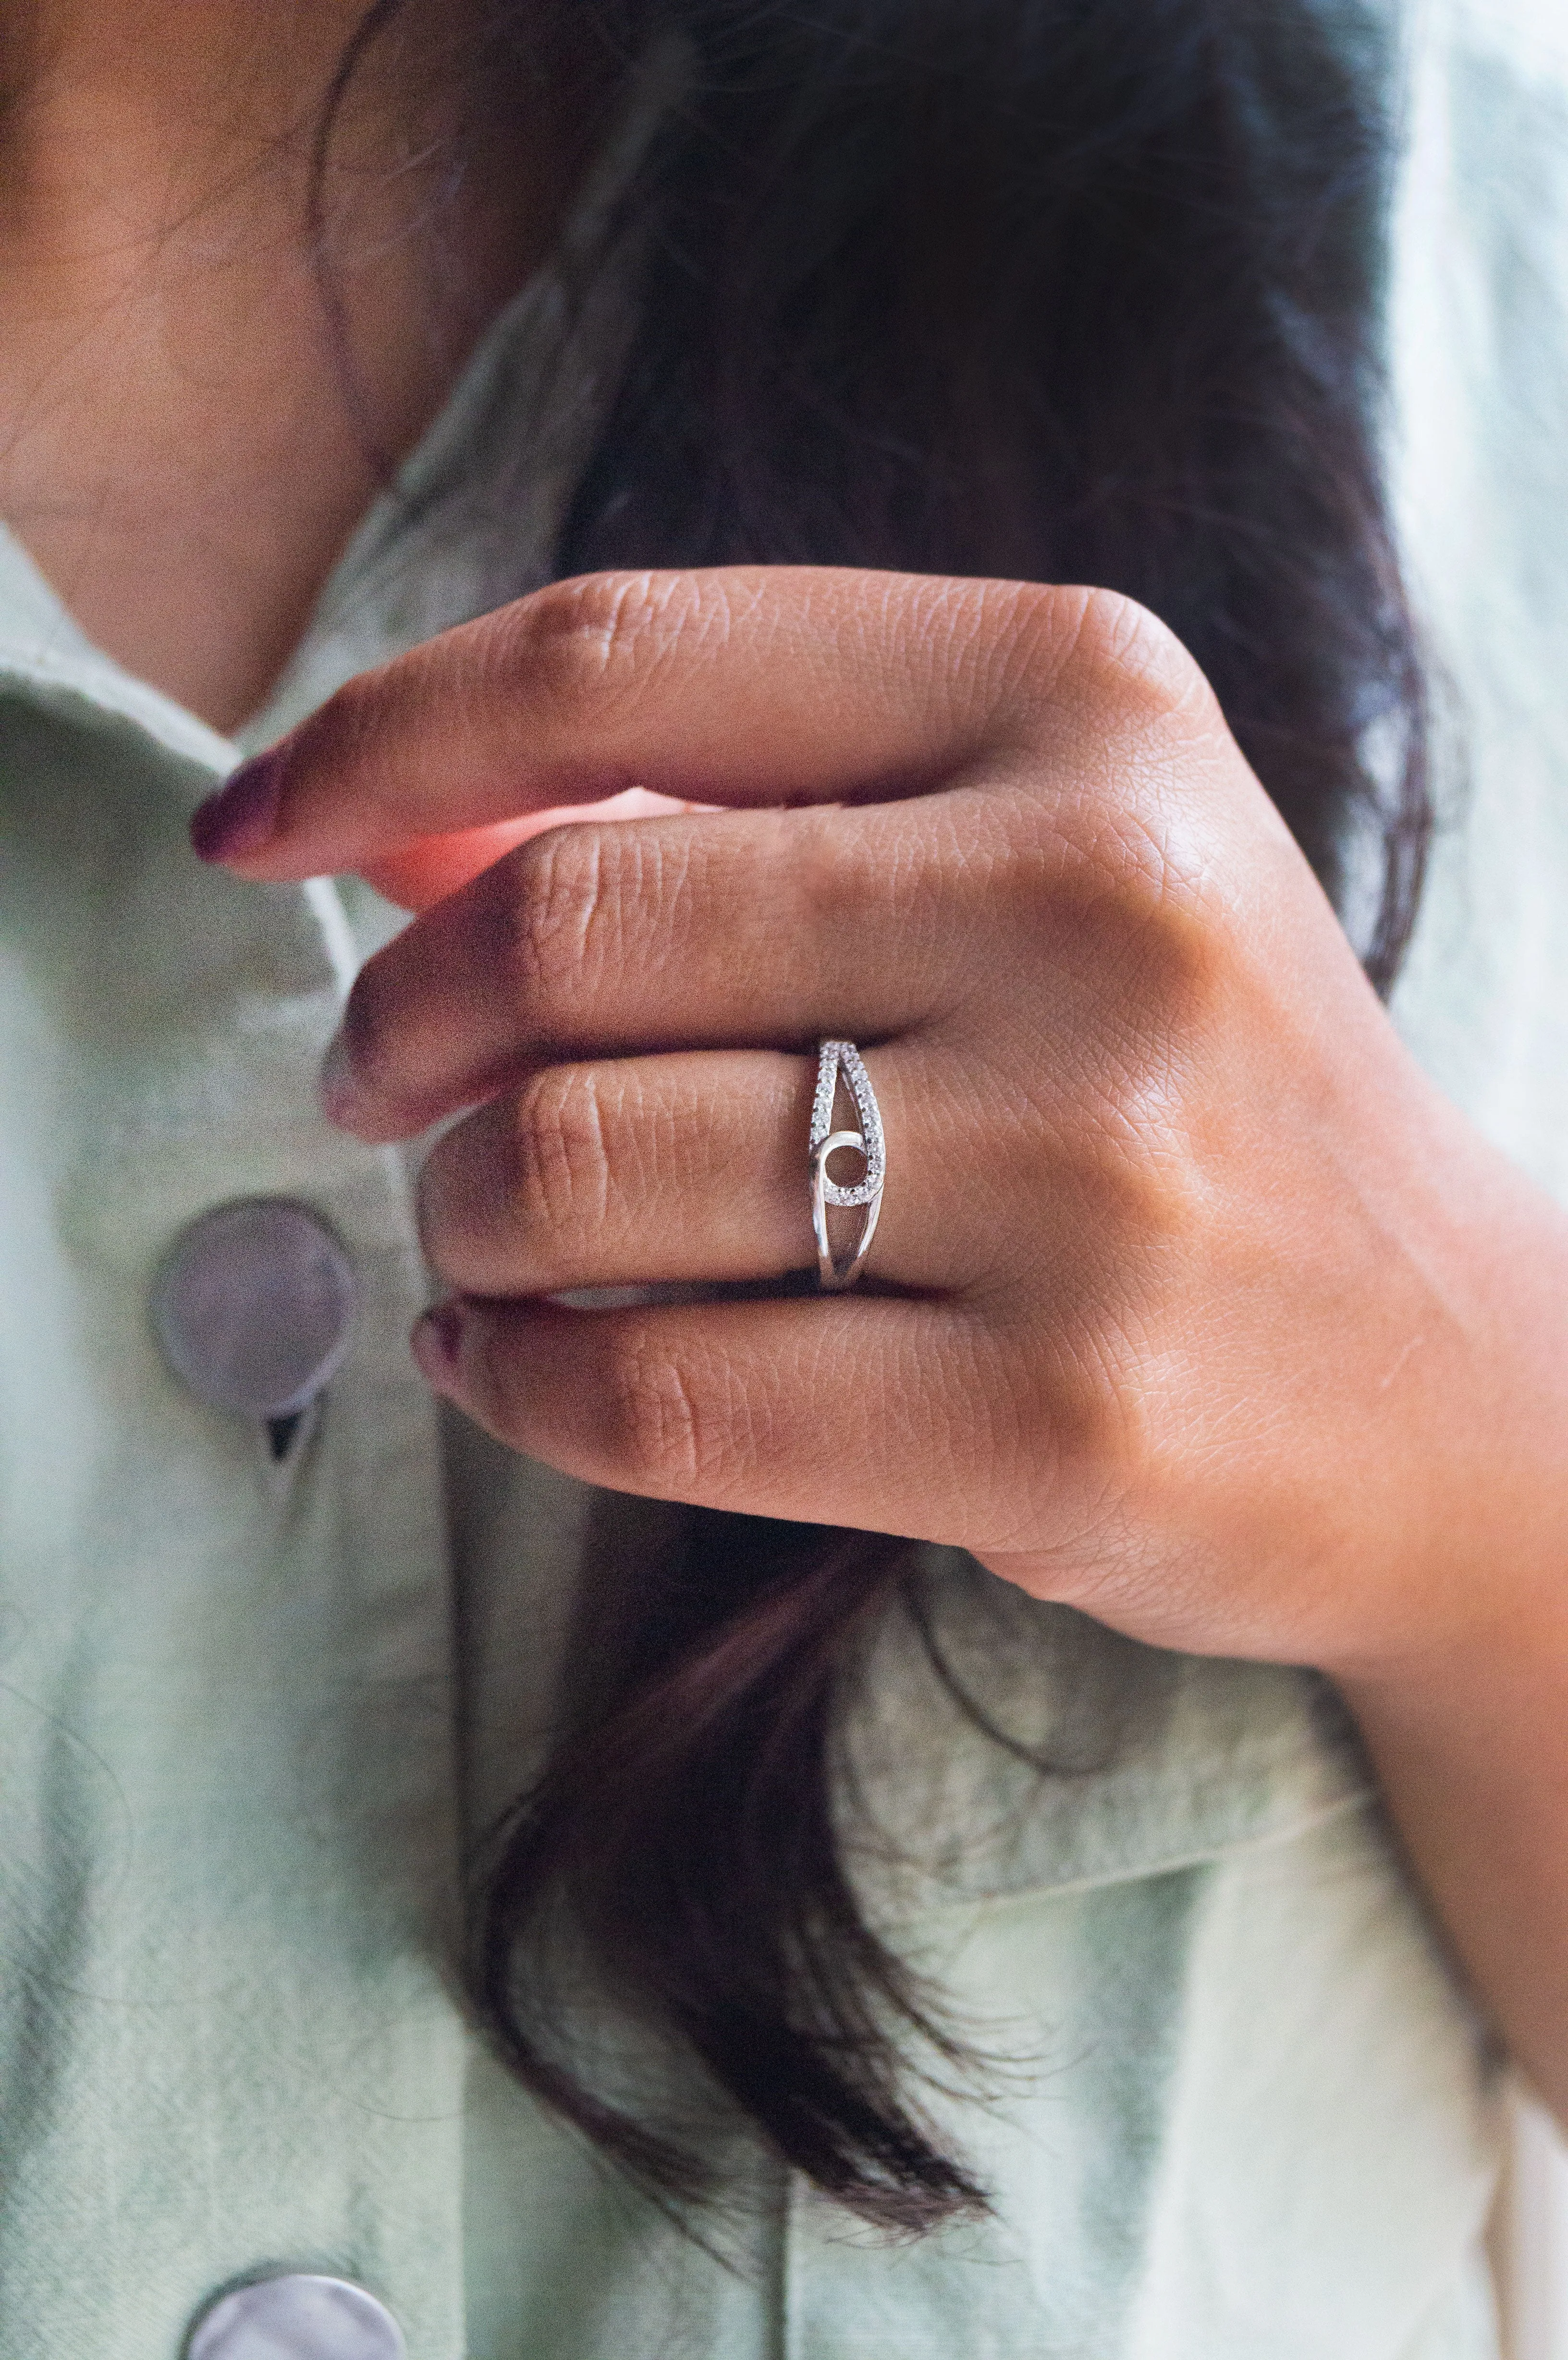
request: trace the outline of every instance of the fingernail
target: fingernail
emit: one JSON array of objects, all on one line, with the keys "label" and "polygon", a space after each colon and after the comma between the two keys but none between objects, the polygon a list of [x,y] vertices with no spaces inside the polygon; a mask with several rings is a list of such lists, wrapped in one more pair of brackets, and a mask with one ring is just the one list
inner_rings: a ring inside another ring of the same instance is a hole
[{"label": "fingernail", "polygon": [[207,798],[192,815],[190,831],[193,850],[206,862],[223,862],[256,851],[269,840],[276,829],[284,763],[281,749],[274,749],[243,764],[219,791]]},{"label": "fingernail", "polygon": [[328,1120],[340,1127],[348,1127],[351,1120],[355,1089],[345,1042],[341,1030],[332,1039],[324,1054],[319,1081],[321,1103]]},{"label": "fingernail", "polygon": [[449,1301],[426,1312],[416,1325],[410,1340],[413,1357],[427,1382],[437,1392],[453,1392],[458,1375],[462,1338],[465,1319],[462,1306]]}]

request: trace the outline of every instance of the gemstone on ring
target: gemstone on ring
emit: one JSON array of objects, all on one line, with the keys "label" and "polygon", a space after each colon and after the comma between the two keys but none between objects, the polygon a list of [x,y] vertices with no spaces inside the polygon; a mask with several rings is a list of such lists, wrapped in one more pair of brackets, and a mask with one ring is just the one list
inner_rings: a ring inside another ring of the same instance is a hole
[{"label": "gemstone on ring", "polygon": [[[818,1073],[811,1122],[809,1166],[812,1225],[817,1248],[820,1285],[824,1292],[843,1291],[857,1283],[877,1224],[885,1178],[885,1144],[879,1110],[862,1057],[853,1043],[825,1040],[819,1044]],[[828,1237],[827,1208],[863,1209],[864,1220],[851,1253],[835,1257]],[[841,1149],[853,1149],[864,1158],[865,1171],[857,1182],[835,1183],[827,1170],[831,1157]],[[841,1079],[854,1104],[860,1129],[833,1129],[835,1102]]]}]

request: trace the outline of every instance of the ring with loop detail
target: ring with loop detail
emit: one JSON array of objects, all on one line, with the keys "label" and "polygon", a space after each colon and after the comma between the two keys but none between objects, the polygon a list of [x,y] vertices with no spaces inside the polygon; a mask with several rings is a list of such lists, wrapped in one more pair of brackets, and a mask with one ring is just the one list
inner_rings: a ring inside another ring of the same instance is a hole
[{"label": "ring with loop detail", "polygon": [[[812,1223],[817,1250],[820,1285],[824,1292],[845,1291],[860,1278],[879,1216],[886,1168],[885,1147],[880,1114],[863,1060],[853,1043],[826,1040],[819,1044],[818,1074],[811,1123],[809,1166]],[[864,1218],[852,1251],[836,1257],[830,1242],[827,1221],[828,1207],[862,1210]],[[847,1184],[833,1181],[828,1170],[829,1160],[838,1150],[853,1149],[864,1158],[865,1171],[857,1181]],[[852,1098],[859,1122],[859,1130],[832,1128],[840,1080]]]}]

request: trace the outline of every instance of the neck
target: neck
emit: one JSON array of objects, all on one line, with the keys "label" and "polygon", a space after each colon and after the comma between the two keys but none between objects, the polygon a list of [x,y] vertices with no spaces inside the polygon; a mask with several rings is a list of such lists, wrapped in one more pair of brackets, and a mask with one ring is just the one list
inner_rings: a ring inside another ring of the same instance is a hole
[{"label": "neck", "polygon": [[550,125],[593,122],[593,108],[551,106],[546,72],[507,105],[476,109],[472,65],[484,0],[404,0],[365,42],[322,142],[325,111],[365,8],[355,0],[41,0],[25,10],[9,0],[0,15],[27,18],[1,46],[10,83],[0,139],[0,397],[12,424],[0,451],[0,508],[93,636],[120,661],[223,727],[254,710],[301,630],[322,580],[385,470],[418,439],[487,318],[528,273],[550,235],[579,158]]}]

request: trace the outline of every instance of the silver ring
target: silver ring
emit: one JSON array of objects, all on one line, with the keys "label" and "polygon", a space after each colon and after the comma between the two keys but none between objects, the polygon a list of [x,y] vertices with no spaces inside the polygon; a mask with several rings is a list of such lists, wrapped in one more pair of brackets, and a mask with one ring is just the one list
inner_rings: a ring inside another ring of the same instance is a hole
[{"label": "silver ring", "polygon": [[[861,1274],[879,1216],[885,1176],[885,1145],[879,1109],[861,1056],[852,1043],[826,1040],[819,1044],[818,1072],[810,1132],[809,1166],[812,1224],[817,1248],[820,1284],[822,1291],[843,1291],[854,1285]],[[862,1208],[864,1217],[852,1253],[835,1258],[827,1234],[828,1207]],[[846,1185],[833,1181],[827,1171],[830,1158],[840,1149],[853,1149],[862,1155],[866,1168],[859,1181]],[[836,1096],[841,1079],[855,1105],[859,1129],[833,1129]]]}]

